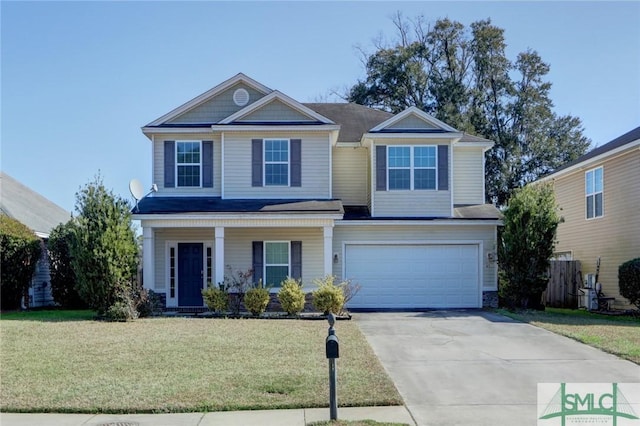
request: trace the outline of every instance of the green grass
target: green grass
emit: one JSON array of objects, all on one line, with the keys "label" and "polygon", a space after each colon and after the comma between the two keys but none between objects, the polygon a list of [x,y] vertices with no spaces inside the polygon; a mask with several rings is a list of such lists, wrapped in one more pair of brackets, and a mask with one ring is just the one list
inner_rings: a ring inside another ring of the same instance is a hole
[{"label": "green grass", "polygon": [[499,310],[500,313],[517,320],[525,322],[571,338],[638,364],[640,364],[640,320],[627,316],[616,316],[593,313],[583,310],[548,308],[544,311],[522,311],[512,312],[505,310]]},{"label": "green grass", "polygon": [[[126,323],[93,322],[91,312],[35,312],[2,314],[0,324],[1,337],[0,358],[0,410],[6,412],[148,413],[320,407],[328,406],[328,363],[323,349],[328,325],[325,321],[284,320],[152,318]],[[336,325],[341,357],[338,361],[338,393],[341,406],[402,405],[400,396],[356,325],[350,321],[340,321]]]}]

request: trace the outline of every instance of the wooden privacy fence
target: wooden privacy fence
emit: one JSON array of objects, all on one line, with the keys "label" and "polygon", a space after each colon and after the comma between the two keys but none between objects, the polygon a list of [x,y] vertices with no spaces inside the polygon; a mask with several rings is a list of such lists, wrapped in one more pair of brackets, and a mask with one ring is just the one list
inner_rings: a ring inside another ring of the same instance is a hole
[{"label": "wooden privacy fence", "polygon": [[547,288],[543,296],[545,305],[550,307],[567,308],[578,308],[578,298],[581,293],[578,289],[582,287],[582,277],[580,261],[554,260],[550,262],[549,273],[549,280]]}]

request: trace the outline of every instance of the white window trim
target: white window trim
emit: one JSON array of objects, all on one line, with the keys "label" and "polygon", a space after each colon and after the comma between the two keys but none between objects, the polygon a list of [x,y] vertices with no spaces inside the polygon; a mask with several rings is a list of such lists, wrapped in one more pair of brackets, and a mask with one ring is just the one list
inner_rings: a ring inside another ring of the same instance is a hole
[{"label": "white window trim", "polygon": [[[290,187],[291,175],[291,146],[289,138],[264,138],[263,141],[263,186],[267,187]],[[279,185],[267,184],[267,178],[266,180],[267,173],[266,169],[267,164],[287,164],[287,181],[286,185]],[[286,141],[287,145],[287,162],[279,161],[266,161],[266,153],[267,141]]]},{"label": "white window trim", "polygon": [[[605,208],[604,203],[604,170],[603,166],[599,166],[589,170],[585,171],[585,180],[584,178],[585,186],[585,209],[584,211],[586,220],[591,220],[598,219],[604,217]],[[602,180],[602,187],[601,191],[595,191],[596,184],[595,179],[595,171],[599,169],[602,170],[601,176]],[[596,213],[596,207],[595,200],[597,194],[602,194],[602,214],[598,216]],[[593,188],[594,192],[590,193],[587,192],[587,177],[589,173],[593,173]],[[588,217],[588,196],[593,196],[593,217]]]},{"label": "white window trim", "polygon": [[[266,280],[267,278],[267,266],[287,266],[288,269],[286,277],[291,275],[291,241],[263,241],[263,285],[265,288],[268,284]],[[267,245],[273,243],[286,243],[288,248],[288,264],[267,264]],[[280,283],[273,283],[272,286],[278,288],[280,287]]]},{"label": "white window trim", "polygon": [[[387,177],[387,191],[438,191],[438,150],[437,145],[387,145],[387,165],[386,169]],[[435,166],[431,167],[418,167],[414,165],[414,152],[415,148],[433,148],[435,152]],[[434,189],[426,188],[415,189],[414,178],[414,170],[430,170],[432,169],[435,171],[435,185]],[[390,170],[405,170],[408,168],[410,171],[410,187],[407,189],[390,189]],[[390,148],[409,148],[410,157],[410,165],[403,167],[394,167],[390,166],[389,153]]]},{"label": "white window trim", "polygon": [[[175,188],[202,188],[203,170],[203,159],[202,140],[175,140]],[[178,163],[178,145],[181,143],[198,143],[199,145],[200,163]],[[179,186],[179,176],[178,172],[179,166],[193,166],[195,165],[199,166],[200,170],[199,175],[199,186]]]}]

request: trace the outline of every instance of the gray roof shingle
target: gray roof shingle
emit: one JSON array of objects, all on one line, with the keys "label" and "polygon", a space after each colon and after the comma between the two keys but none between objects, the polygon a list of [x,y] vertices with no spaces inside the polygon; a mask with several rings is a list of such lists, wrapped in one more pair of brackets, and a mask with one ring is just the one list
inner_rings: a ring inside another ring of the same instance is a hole
[{"label": "gray roof shingle", "polygon": [[71,217],[71,213],[34,191],[27,187],[4,172],[0,172],[0,209],[2,213],[22,223],[41,236],[48,236],[52,229],[61,223],[66,223]]}]

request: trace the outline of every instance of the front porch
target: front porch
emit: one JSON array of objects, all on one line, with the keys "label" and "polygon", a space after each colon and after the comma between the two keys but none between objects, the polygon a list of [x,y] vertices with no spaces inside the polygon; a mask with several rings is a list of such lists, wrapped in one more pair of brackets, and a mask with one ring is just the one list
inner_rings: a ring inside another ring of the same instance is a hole
[{"label": "front porch", "polygon": [[333,273],[333,219],[280,220],[272,219],[226,220],[183,219],[179,221],[143,220],[143,253],[144,287],[164,295],[165,309],[197,312],[205,308],[200,291],[209,284],[214,285],[224,282],[226,275],[232,272],[253,270],[252,282],[262,281],[274,294],[278,291],[281,278],[288,276],[301,279],[308,287],[313,280]]}]

